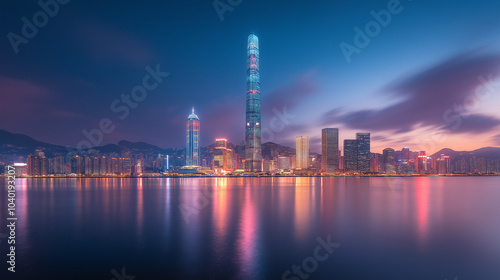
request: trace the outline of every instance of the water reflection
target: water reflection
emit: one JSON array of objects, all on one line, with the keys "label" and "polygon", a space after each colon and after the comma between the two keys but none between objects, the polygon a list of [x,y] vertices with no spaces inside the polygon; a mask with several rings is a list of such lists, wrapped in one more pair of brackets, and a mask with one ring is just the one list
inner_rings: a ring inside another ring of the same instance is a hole
[{"label": "water reflection", "polygon": [[[335,241],[344,244],[332,258],[337,263],[326,263],[311,277],[318,279],[336,279],[331,273],[339,273],[346,279],[432,279],[451,271],[472,279],[496,279],[498,270],[493,262],[477,262],[482,259],[500,259],[500,225],[494,221],[498,220],[500,192],[498,178],[403,178],[389,186],[384,178],[339,177],[335,178],[189,178],[181,179],[121,178],[17,179],[18,233],[20,256],[35,272],[50,266],[49,260],[83,271],[88,279],[99,279],[108,277],[110,259],[119,264],[134,266],[137,276],[146,279],[157,271],[167,271],[173,279],[256,279],[279,278],[285,269],[311,255],[317,237],[331,235]],[[405,273],[409,271],[422,271],[414,277]],[[0,199],[6,200],[6,192],[1,192]],[[478,185],[477,180],[481,180],[480,189],[471,186]],[[355,267],[367,269],[367,275]],[[6,220],[5,213],[0,213],[0,218]],[[28,274],[24,279],[35,278]],[[101,265],[98,269],[86,269]]]}]

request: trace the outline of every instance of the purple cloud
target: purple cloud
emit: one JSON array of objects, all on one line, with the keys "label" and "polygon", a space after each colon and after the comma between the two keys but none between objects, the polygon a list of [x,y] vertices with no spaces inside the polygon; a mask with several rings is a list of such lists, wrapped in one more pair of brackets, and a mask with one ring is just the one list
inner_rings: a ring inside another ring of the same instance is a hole
[{"label": "purple cloud", "polygon": [[365,129],[375,131],[392,130],[398,133],[404,133],[418,127],[431,127],[443,129],[453,133],[475,133],[488,131],[500,124],[500,120],[496,117],[478,113],[464,112],[471,99],[478,104],[484,101],[474,95],[480,86],[487,90],[479,76],[486,80],[500,78],[500,55],[479,56],[473,53],[465,53],[452,58],[411,77],[393,83],[380,90],[386,95],[392,96],[402,101],[382,109],[376,110],[362,110],[347,112],[342,112],[337,108],[325,113],[322,117],[324,124],[341,123],[355,129]]}]

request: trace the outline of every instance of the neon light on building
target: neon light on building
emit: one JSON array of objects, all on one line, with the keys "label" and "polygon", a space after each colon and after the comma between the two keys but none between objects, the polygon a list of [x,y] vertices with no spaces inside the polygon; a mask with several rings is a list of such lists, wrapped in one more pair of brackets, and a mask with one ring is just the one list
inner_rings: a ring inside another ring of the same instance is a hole
[{"label": "neon light on building", "polygon": [[199,147],[200,147],[199,143],[200,129],[199,120],[198,116],[194,112],[194,107],[192,113],[188,118],[187,122],[186,135],[186,165],[191,166],[199,166]]},{"label": "neon light on building", "polygon": [[252,172],[260,172],[262,159],[261,150],[261,105],[260,82],[259,57],[259,44],[258,37],[252,34],[248,37],[247,58],[247,80],[246,103],[246,116],[245,139],[245,170]]}]

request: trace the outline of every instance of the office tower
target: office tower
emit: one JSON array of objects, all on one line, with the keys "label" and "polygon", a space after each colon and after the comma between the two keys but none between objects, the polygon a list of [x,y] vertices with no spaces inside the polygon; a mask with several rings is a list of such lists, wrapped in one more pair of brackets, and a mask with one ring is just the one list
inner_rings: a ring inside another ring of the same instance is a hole
[{"label": "office tower", "polygon": [[383,157],[384,169],[386,174],[394,174],[395,172],[395,164],[394,153],[394,149],[390,148],[387,148],[383,150]]},{"label": "office tower", "polygon": [[84,164],[84,158],[80,156],[77,155],[71,158],[71,173],[78,174],[84,174],[85,167]]},{"label": "office tower", "polygon": [[99,164],[99,173],[100,175],[104,175],[108,173],[107,168],[107,159],[104,155],[100,157]]},{"label": "office tower", "polygon": [[366,173],[370,172],[370,133],[357,133],[356,135],[357,147],[357,170],[360,172]]},{"label": "office tower", "polygon": [[309,137],[307,136],[297,136],[296,139],[296,164],[295,168],[300,169],[305,169],[309,167]]},{"label": "office tower", "polygon": [[141,159],[137,159],[135,166],[135,170],[134,173],[137,174],[142,174],[143,172],[143,160]]},{"label": "office tower", "polygon": [[90,157],[86,156],[84,156],[84,174],[86,174],[87,175],[92,173],[92,161]]},{"label": "office tower", "polygon": [[92,159],[93,163],[91,164],[93,164],[92,173],[94,175],[99,175],[100,170],[99,161],[99,157],[93,157]]},{"label": "office tower", "polygon": [[451,172],[451,164],[450,157],[442,154],[438,160],[437,158],[437,173],[442,174],[450,174]]},{"label": "office tower", "polygon": [[194,107],[192,110],[192,114],[188,116],[186,134],[186,165],[192,165],[199,166],[199,147],[200,127],[199,120],[198,116],[194,112]]},{"label": "office tower", "polygon": [[123,158],[121,164],[121,173],[123,174],[130,175],[132,172],[132,166],[131,159],[129,158]]},{"label": "office tower", "polygon": [[27,174],[30,176],[38,176],[41,174],[40,165],[40,161],[38,156],[34,155],[29,155],[27,159]]},{"label": "office tower", "polygon": [[45,156],[41,156],[40,159],[40,164],[41,174],[39,175],[46,176],[49,174],[49,165],[48,160]]},{"label": "office tower", "polygon": [[214,154],[214,161],[213,168],[223,168],[224,164],[224,151],[226,150],[227,144],[227,139],[222,138],[218,138],[214,141],[216,141],[216,144]]},{"label": "office tower", "polygon": [[214,154],[214,168],[217,169],[219,168],[225,171],[232,170],[234,166],[233,162],[234,158],[234,154],[232,149],[228,149],[227,146],[227,139],[223,138],[217,138],[216,140],[216,144]]},{"label": "office tower", "polygon": [[329,172],[333,172],[339,169],[339,159],[338,138],[339,132],[337,128],[326,128],[322,130],[322,158],[321,167],[322,171]]},{"label": "office tower", "polygon": [[252,172],[261,172],[261,167],[262,156],[261,153],[261,120],[260,81],[259,58],[259,46],[258,37],[252,34],[248,37],[247,58],[247,80],[246,103],[245,152],[245,170]]},{"label": "office tower", "polygon": [[281,170],[285,170],[290,169],[290,159],[289,157],[285,157],[281,156],[283,157],[278,157],[277,164],[278,165],[277,168]]},{"label": "office tower", "polygon": [[370,171],[373,173],[378,173],[381,171],[381,167],[380,169],[382,155],[378,153],[371,153],[370,158],[371,158]]},{"label": "office tower", "polygon": [[119,161],[120,160],[116,158],[112,158],[111,161],[111,167],[112,173],[116,174],[120,173]]},{"label": "office tower", "polygon": [[227,149],[226,147],[223,152],[223,170],[227,171],[233,169],[233,150],[231,149]]},{"label": "office tower", "polygon": [[358,170],[357,165],[358,160],[357,157],[358,153],[357,150],[358,146],[357,144],[357,140],[351,139],[345,139],[344,142],[344,172],[355,172]]},{"label": "office tower", "polygon": [[408,162],[410,159],[410,152],[409,148],[405,147],[402,150],[402,161],[404,162]]}]

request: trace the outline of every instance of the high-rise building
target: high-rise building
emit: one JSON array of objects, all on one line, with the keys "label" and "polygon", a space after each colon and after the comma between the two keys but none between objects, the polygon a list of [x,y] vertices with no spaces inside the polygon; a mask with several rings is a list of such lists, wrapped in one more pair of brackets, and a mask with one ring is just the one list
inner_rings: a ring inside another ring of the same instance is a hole
[{"label": "high-rise building", "polygon": [[370,171],[373,173],[378,173],[382,170],[381,168],[381,164],[382,154],[376,153],[371,153],[370,159],[371,157]]},{"label": "high-rise building", "polygon": [[291,169],[290,166],[291,168],[290,162],[290,158],[288,157],[280,156],[282,157],[278,157],[277,164],[278,165],[277,168],[281,170],[284,170]]},{"label": "high-rise building", "polygon": [[309,167],[309,137],[307,136],[297,136],[296,139],[296,168],[298,169],[300,168],[305,169]]},{"label": "high-rise building", "polygon": [[358,146],[357,145],[357,141],[353,139],[345,139],[344,142],[344,172],[354,172],[358,170],[357,165],[357,150]]},{"label": "high-rise building", "polygon": [[357,171],[362,172],[366,173],[370,172],[370,133],[357,133],[356,135],[357,147]]},{"label": "high-rise building", "polygon": [[84,162],[84,158],[80,156],[77,155],[71,158],[71,173],[78,174],[84,174],[85,167]]},{"label": "high-rise building", "polygon": [[223,169],[226,171],[234,169],[233,160],[233,150],[231,149],[227,149],[226,147],[223,152]]},{"label": "high-rise building", "polygon": [[108,173],[107,164],[107,160],[106,156],[102,155],[100,158],[99,163],[99,173],[100,175],[104,175]]},{"label": "high-rise building", "polygon": [[383,150],[383,157],[384,169],[386,174],[394,174],[395,172],[395,166],[394,149],[390,148],[387,148]]},{"label": "high-rise building", "polygon": [[123,158],[121,162],[121,174],[125,174],[130,175],[132,172],[132,168],[131,159],[129,158]]},{"label": "high-rise building", "polygon": [[29,155],[27,159],[27,174],[31,176],[40,176],[41,174],[41,166],[40,157],[36,155]]},{"label": "high-rise building", "polygon": [[245,145],[245,170],[252,172],[261,172],[261,166],[262,157],[261,152],[261,100],[260,81],[259,58],[259,44],[258,37],[252,34],[248,37],[247,58],[247,83],[246,100]]},{"label": "high-rise building", "polygon": [[323,128],[322,131],[322,158],[321,167],[322,171],[329,172],[333,172],[339,169],[339,153],[338,146],[339,138],[338,140],[339,132],[337,128]]},{"label": "high-rise building", "polygon": [[410,152],[409,148],[405,147],[402,150],[402,161],[404,162],[408,162],[410,159]]},{"label": "high-rise building", "polygon": [[186,132],[186,165],[192,165],[199,166],[199,159],[200,157],[199,152],[200,142],[199,144],[200,131],[200,127],[199,120],[198,116],[194,112],[194,107],[192,110],[192,114],[188,116]]},{"label": "high-rise building", "polygon": [[447,174],[451,173],[451,164],[450,157],[442,154],[441,156],[437,161],[438,166],[437,167],[437,173],[440,174]]}]

